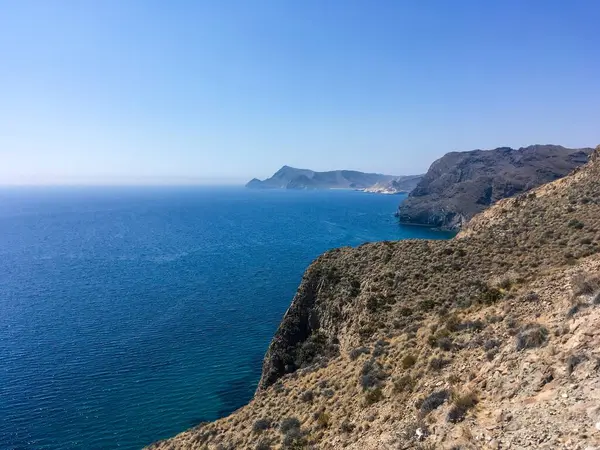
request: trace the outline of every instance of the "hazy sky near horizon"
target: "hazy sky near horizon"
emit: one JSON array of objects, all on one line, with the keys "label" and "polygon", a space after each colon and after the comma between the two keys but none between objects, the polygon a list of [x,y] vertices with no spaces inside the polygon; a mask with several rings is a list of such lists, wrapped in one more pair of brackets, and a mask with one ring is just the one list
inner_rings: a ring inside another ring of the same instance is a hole
[{"label": "hazy sky near horizon", "polygon": [[292,0],[217,1],[91,0],[0,0],[0,183],[103,182],[241,182],[253,177],[267,177],[284,164],[317,170],[350,169],[401,174],[424,172],[433,160],[449,151],[549,143],[579,147],[599,144],[600,94],[600,3],[595,0],[416,1]]}]

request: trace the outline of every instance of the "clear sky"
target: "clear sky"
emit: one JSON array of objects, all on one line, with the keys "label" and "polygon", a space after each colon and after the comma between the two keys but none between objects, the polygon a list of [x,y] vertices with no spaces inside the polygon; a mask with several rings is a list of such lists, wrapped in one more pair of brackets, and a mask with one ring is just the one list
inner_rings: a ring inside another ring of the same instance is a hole
[{"label": "clear sky", "polygon": [[128,0],[0,0],[0,183],[238,181],[268,176],[284,164],[318,170],[343,168],[399,174],[423,173],[432,161],[449,151],[551,143],[580,147],[600,144],[600,2],[596,0],[405,0],[242,0],[238,1]]}]

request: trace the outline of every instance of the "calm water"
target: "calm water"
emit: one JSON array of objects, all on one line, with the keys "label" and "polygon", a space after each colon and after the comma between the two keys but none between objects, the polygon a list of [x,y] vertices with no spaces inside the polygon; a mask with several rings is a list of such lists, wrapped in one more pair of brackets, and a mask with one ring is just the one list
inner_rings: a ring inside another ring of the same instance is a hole
[{"label": "calm water", "polygon": [[205,420],[213,420],[243,405],[251,396],[258,381],[263,354],[300,281],[304,269],[319,253],[333,247],[387,239],[447,237],[424,229],[398,227],[392,215],[402,197],[364,194],[350,191],[299,192],[277,191],[261,192],[232,188],[99,188],[0,189],[0,449],[136,449],[155,440],[165,438]]}]

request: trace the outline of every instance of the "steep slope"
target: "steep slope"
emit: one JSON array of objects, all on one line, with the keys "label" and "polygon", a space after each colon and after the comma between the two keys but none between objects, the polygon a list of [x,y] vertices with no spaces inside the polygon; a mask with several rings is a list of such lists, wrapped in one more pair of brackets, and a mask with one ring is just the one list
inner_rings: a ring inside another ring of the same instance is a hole
[{"label": "steep slope", "polygon": [[387,175],[345,170],[341,170],[322,172],[315,172],[311,170],[303,169],[298,169],[287,166],[284,166],[271,177],[263,181],[257,179],[253,179],[245,185],[249,188],[286,189],[331,189],[336,188],[359,189],[365,189],[378,183],[388,181],[399,177]]},{"label": "steep slope", "polygon": [[423,175],[415,175],[413,176],[407,176],[399,177],[396,179],[377,183],[372,186],[363,190],[367,192],[389,194],[406,193],[410,193],[418,184],[423,177]]},{"label": "steep slope", "polygon": [[401,223],[424,225],[456,230],[477,213],[483,210],[501,199],[517,195],[545,183],[553,181],[566,175],[586,162],[591,149],[572,149],[551,145],[535,145],[516,150],[509,148],[501,148],[485,151],[480,150],[449,153],[433,163],[427,173],[405,201],[401,204],[397,214]]},{"label": "steep slope", "polygon": [[263,365],[263,375],[254,400],[225,419],[197,427],[170,440],[154,444],[151,448],[180,449],[196,448],[225,449],[311,448],[324,449],[539,449],[581,449],[600,445],[600,212],[600,147],[588,165],[567,177],[514,198],[502,200],[472,221],[456,238],[448,241],[412,241],[386,242],[333,250],[321,256],[307,269],[297,293],[270,346]]}]

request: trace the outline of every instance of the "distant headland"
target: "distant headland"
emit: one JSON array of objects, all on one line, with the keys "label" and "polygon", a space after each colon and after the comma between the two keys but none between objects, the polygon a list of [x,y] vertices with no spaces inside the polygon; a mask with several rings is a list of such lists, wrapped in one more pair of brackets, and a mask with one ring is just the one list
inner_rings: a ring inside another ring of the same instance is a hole
[{"label": "distant headland", "polygon": [[269,178],[264,180],[253,179],[246,184],[246,188],[261,189],[353,189],[379,193],[395,193],[412,191],[422,177],[422,175],[401,176],[387,175],[375,173],[367,173],[350,170],[339,170],[320,172],[304,169],[295,168],[285,165]]}]

